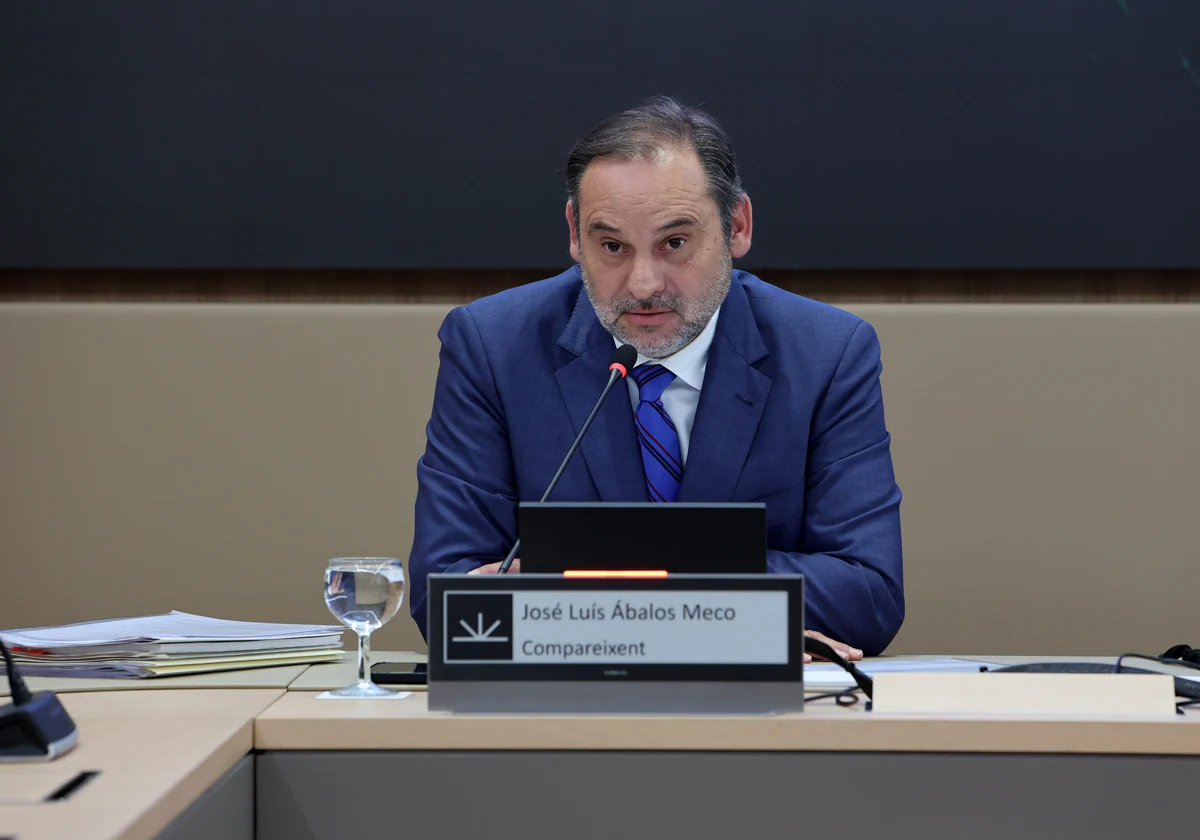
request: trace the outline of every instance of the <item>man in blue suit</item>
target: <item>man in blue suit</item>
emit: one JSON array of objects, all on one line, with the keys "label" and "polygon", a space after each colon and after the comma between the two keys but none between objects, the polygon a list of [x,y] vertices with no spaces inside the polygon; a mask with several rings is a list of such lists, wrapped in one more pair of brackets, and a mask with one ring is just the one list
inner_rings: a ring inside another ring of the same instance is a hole
[{"label": "man in blue suit", "polygon": [[577,143],[568,160],[566,217],[575,267],[553,278],[509,290],[452,310],[439,332],[442,347],[426,451],[419,461],[414,543],[410,559],[412,615],[425,633],[427,573],[493,573],[516,539],[517,502],[539,499],[610,376],[608,362],[619,343],[638,349],[638,364],[627,379],[629,394],[611,393],[554,492],[554,499],[580,501],[765,502],[768,518],[768,571],[805,575],[808,630],[852,660],[882,652],[898,631],[904,616],[899,490],[894,477],[880,385],[880,346],[872,326],[847,312],[788,293],[731,266],[751,248],[752,212],[727,135],[710,116],[663,97],[608,118]]}]

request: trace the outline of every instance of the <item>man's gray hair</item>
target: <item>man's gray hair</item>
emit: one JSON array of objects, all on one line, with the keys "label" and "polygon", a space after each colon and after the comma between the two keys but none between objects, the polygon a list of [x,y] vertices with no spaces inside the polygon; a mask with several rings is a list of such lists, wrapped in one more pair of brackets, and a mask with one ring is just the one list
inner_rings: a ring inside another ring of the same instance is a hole
[{"label": "man's gray hair", "polygon": [[730,240],[732,214],[745,196],[733,149],[725,130],[714,118],[699,109],[685,106],[670,97],[658,96],[647,100],[633,108],[611,116],[596,126],[577,142],[569,154],[566,172],[566,185],[574,216],[576,231],[580,230],[579,189],[584,174],[589,164],[597,158],[624,160],[651,159],[665,149],[672,147],[689,148],[697,154],[706,175],[709,193],[717,204],[726,241]]}]

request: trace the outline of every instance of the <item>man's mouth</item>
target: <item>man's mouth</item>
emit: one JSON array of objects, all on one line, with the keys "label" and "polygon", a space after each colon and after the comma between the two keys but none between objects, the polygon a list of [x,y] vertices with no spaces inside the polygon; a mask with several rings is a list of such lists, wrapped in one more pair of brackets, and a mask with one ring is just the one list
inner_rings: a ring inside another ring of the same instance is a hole
[{"label": "man's mouth", "polygon": [[632,324],[639,326],[652,326],[664,323],[673,312],[670,310],[663,310],[639,310],[626,312],[625,314]]}]

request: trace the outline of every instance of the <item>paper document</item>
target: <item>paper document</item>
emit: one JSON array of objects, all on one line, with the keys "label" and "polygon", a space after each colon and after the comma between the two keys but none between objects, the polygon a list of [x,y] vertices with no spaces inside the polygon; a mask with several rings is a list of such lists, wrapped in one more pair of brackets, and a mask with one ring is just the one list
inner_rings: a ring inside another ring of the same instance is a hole
[{"label": "paper document", "polygon": [[345,628],[340,625],[284,624],[226,620],[173,611],[167,614],[79,623],[60,627],[44,627],[0,632],[0,636],[10,647],[16,664],[28,676],[141,678],[282,665],[317,663],[340,658]]},{"label": "paper document", "polygon": [[[864,674],[873,677],[877,674],[902,672],[917,673],[922,672],[965,673],[978,672],[982,669],[996,667],[995,663],[951,658],[918,660],[912,659],[884,659],[853,663]],[[835,690],[854,687],[855,683],[851,675],[833,663],[815,661],[804,666],[804,681],[806,689],[823,690]]]},{"label": "paper document", "polygon": [[76,645],[32,648],[16,646],[17,652],[36,657],[39,661],[132,659],[168,660],[210,655],[270,653],[287,651],[318,650],[329,647],[336,634],[328,636],[303,637],[284,640],[257,640],[230,642],[207,642],[195,643],[185,642],[151,643],[129,642],[112,645]]},{"label": "paper document", "polygon": [[234,641],[284,639],[344,632],[342,625],[317,625],[262,623],[212,618],[173,611],[162,615],[105,620],[22,630],[0,631],[0,635],[9,645],[36,648],[88,645],[110,645],[126,642],[154,643],[159,642]]},{"label": "paper document", "polygon": [[[285,653],[275,652],[261,655],[200,658],[182,658],[170,660],[137,662],[129,661],[64,662],[46,663],[39,661],[26,661],[17,664],[21,674],[26,677],[138,679],[165,676],[172,676],[301,664],[317,664],[340,659],[342,655],[339,650],[316,650]],[[0,676],[5,672],[0,666]]]}]

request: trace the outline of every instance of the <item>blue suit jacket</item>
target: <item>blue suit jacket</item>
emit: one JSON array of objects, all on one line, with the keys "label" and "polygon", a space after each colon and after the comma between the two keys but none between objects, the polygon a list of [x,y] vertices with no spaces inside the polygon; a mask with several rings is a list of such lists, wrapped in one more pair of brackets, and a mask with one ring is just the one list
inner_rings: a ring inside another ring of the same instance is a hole
[{"label": "blue suit jacket", "polygon": [[[736,270],[711,345],[679,497],[679,501],[763,501],[768,513],[768,571],[805,574],[807,626],[872,654],[880,653],[897,633],[904,616],[899,490],[894,477],[880,387],[880,348],[872,326],[847,312],[788,293]],[[554,278],[512,289],[452,310],[439,331],[442,347],[426,450],[419,460],[414,542],[410,558],[411,612],[425,634],[427,573],[460,572],[503,559],[516,538],[516,502],[539,499],[607,381],[614,341],[597,319],[575,267]],[[609,396],[552,496],[558,501],[646,501],[647,493],[630,403],[623,391]]]}]

